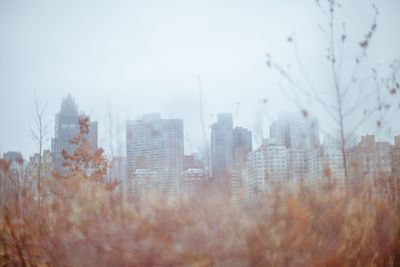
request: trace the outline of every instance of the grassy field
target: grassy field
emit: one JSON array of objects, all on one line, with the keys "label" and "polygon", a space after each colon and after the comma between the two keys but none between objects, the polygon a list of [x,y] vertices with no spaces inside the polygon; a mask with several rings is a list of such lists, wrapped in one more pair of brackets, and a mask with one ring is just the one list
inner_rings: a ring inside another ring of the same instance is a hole
[{"label": "grassy field", "polygon": [[103,185],[78,177],[71,177],[67,179],[49,178],[43,184],[43,196],[40,203],[31,190],[22,183],[4,183],[8,180],[3,169],[0,223],[0,266],[7,266],[400,266],[400,220],[398,192],[393,179],[383,179],[378,182],[350,186],[345,190],[333,185],[315,188],[300,187],[294,188],[277,187],[250,205],[239,205],[219,195],[205,192],[195,198],[181,198],[168,201],[150,194],[138,199],[129,199],[116,190],[107,190]]}]

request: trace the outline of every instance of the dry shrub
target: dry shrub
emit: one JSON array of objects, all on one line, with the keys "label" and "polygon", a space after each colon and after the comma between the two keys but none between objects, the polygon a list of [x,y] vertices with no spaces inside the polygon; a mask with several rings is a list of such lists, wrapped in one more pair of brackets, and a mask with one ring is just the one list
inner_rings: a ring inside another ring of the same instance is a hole
[{"label": "dry shrub", "polygon": [[205,194],[202,199],[183,198],[167,201],[154,195],[148,195],[132,203],[120,197],[118,192],[111,191],[82,177],[70,177],[66,179],[54,179],[46,183],[46,190],[51,192],[41,205],[26,205],[35,201],[34,195],[29,193],[20,196],[19,200],[3,204],[0,222],[0,264],[8,266],[395,266],[399,264],[399,221],[400,217],[387,197],[383,195],[377,186],[364,185],[344,191],[332,186],[328,189],[292,188],[278,188],[255,203],[245,206],[238,205],[215,194]]}]

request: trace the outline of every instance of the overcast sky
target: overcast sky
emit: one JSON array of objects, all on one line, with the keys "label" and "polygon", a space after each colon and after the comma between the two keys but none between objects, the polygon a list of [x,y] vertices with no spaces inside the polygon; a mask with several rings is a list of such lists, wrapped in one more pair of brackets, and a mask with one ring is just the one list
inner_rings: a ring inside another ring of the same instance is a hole
[{"label": "overcast sky", "polygon": [[[325,39],[318,26],[325,23],[323,16],[313,0],[244,0],[120,1],[63,1],[1,0],[0,5],[0,153],[11,150],[22,151],[26,157],[35,151],[35,146],[29,135],[29,127],[32,123],[31,112],[35,88],[40,102],[47,105],[44,119],[51,126],[50,137],[54,134],[54,114],[59,111],[61,99],[69,93],[74,96],[79,109],[99,122],[99,144],[110,150],[110,131],[108,126],[111,118],[115,153],[124,154],[125,120],[138,118],[142,113],[159,112],[165,118],[184,118],[186,152],[196,151],[202,140],[200,117],[200,99],[198,77],[201,77],[203,92],[203,117],[207,127],[213,122],[217,112],[233,112],[234,124],[251,128],[258,141],[262,133],[266,138],[269,123],[281,113],[298,112],[297,107],[291,103],[280,87],[284,84],[279,76],[265,66],[265,56],[267,52],[284,64],[294,62],[294,55],[286,40],[289,35],[295,32],[303,65],[322,91],[328,87],[329,81],[325,61]],[[383,73],[392,60],[400,57],[400,0],[380,0],[375,3],[379,7],[378,31],[371,45],[366,66],[377,66]],[[344,58],[351,60],[353,51],[372,22],[373,11],[370,0],[343,1],[339,16],[347,22],[349,48]],[[320,119],[322,127],[327,119],[317,109],[313,111],[309,102],[301,102]],[[393,134],[399,133],[400,121],[393,120]]]}]

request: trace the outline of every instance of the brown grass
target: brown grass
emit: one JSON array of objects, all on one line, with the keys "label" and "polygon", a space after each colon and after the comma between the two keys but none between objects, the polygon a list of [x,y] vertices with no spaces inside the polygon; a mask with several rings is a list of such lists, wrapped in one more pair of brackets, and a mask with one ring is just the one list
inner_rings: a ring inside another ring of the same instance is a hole
[{"label": "brown grass", "polygon": [[400,266],[400,226],[399,179],[393,177],[376,180],[369,184],[360,182],[349,184],[345,187],[332,184],[310,188],[301,184],[295,187],[281,186],[274,188],[251,204],[241,205],[213,190],[209,190],[190,198],[184,197],[167,200],[151,192],[139,197],[131,197],[122,194],[123,190],[113,190],[118,182],[104,180],[107,163],[102,150],[92,150],[83,136],[86,127],[81,127],[81,133],[74,139],[78,147],[72,155],[65,154],[67,172],[64,176],[43,177],[41,189],[39,193],[29,180],[17,178],[10,168],[10,164],[0,158],[0,266],[250,266]]},{"label": "brown grass", "polygon": [[80,177],[70,177],[66,179],[48,179],[45,185],[46,196],[39,207],[33,193],[20,184],[9,195],[7,199],[3,199],[0,221],[0,266],[7,266],[400,266],[400,216],[386,187],[388,183],[382,182],[377,185],[360,185],[344,191],[334,186],[316,189],[304,188],[278,188],[252,205],[241,206],[210,193],[194,199],[185,198],[168,201],[150,195],[130,202],[119,193],[107,190],[102,186]]}]

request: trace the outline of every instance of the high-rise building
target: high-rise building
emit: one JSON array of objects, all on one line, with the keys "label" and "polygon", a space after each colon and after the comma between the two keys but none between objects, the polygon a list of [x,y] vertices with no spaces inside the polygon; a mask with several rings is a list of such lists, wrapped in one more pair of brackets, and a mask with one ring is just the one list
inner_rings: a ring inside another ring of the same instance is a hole
[{"label": "high-rise building", "polygon": [[242,178],[243,180],[243,171],[246,165],[247,154],[252,150],[252,134],[250,130],[240,127],[233,128],[232,114],[228,113],[220,113],[217,117],[217,122],[211,125],[211,151],[212,175],[214,179],[214,183],[224,192],[235,195],[240,189]]},{"label": "high-rise building", "polygon": [[395,178],[399,179],[400,177],[400,135],[398,135],[394,137],[395,142],[393,147],[392,154],[392,173]]},{"label": "high-rise building", "polygon": [[208,183],[208,178],[204,169],[202,168],[189,168],[184,171],[183,172],[181,176],[181,191],[184,195],[191,196],[195,196],[202,193],[206,190]]},{"label": "high-rise building", "polygon": [[287,150],[287,160],[288,176],[289,180],[296,181],[300,179],[312,182],[321,175],[321,162],[318,121],[316,119],[296,118],[283,118],[272,123],[270,127],[270,137],[276,139],[277,144],[285,146]]},{"label": "high-rise building", "polygon": [[278,143],[284,145],[289,149],[302,149],[311,147],[316,148],[320,146],[319,137],[319,127],[317,119],[293,118],[285,118],[272,122],[270,129],[270,137],[276,139]]},{"label": "high-rise building", "polygon": [[237,162],[246,161],[247,154],[252,151],[252,132],[248,129],[241,127],[235,127],[233,131],[233,142],[234,158],[234,162]]},{"label": "high-rise building", "polygon": [[247,165],[243,173],[242,188],[241,192],[245,200],[251,202],[256,199],[258,195],[268,190],[272,185],[279,184],[286,182],[288,177],[287,158],[287,148],[272,138],[262,140],[263,144],[257,149],[247,154]]},{"label": "high-rise building", "polygon": [[288,174],[287,165],[287,151],[285,147],[272,138],[264,140],[262,145],[256,150],[248,154],[248,165],[249,173],[253,175],[258,182],[256,183],[259,190],[264,191],[265,184],[271,185],[272,184],[278,184],[287,181]]},{"label": "high-rise building", "polygon": [[233,166],[231,174],[231,190],[232,196],[234,200],[239,200],[243,198],[243,193],[247,192],[246,186],[248,186],[244,181],[244,175],[243,171],[245,170],[247,161],[247,156],[252,150],[252,132],[248,129],[241,127],[235,127],[233,131],[233,150],[234,154],[233,157]]},{"label": "high-rise building", "polygon": [[234,161],[233,126],[232,114],[228,113],[220,113],[217,117],[217,122],[211,125],[211,152],[212,174],[213,178],[220,179],[229,178],[233,169]]},{"label": "high-rise building", "polygon": [[11,174],[14,178],[18,179],[22,179],[25,178],[25,164],[22,153],[14,151],[9,151],[5,153],[3,153],[3,160],[7,160],[10,164],[10,168]]},{"label": "high-rise building", "polygon": [[204,169],[204,164],[200,158],[199,157],[197,153],[193,153],[190,155],[184,155],[183,160],[183,171],[187,170],[188,169]]},{"label": "high-rise building", "polygon": [[392,147],[389,142],[376,142],[376,159],[377,157],[376,167],[377,173],[375,174],[379,177],[383,177],[382,176],[386,177],[392,174]]},{"label": "high-rise building", "polygon": [[47,149],[43,151],[41,160],[40,159],[39,153],[35,153],[34,155],[30,157],[29,166],[30,177],[37,177],[39,173],[39,161],[41,161],[40,174],[41,177],[45,177],[47,178],[51,177],[54,170],[54,163],[53,156],[50,150]]},{"label": "high-rise building", "polygon": [[[142,175],[138,175],[137,170],[141,170],[140,173],[145,173],[147,177],[152,177],[152,183],[155,181],[160,184],[156,186],[151,185],[166,196],[175,196],[179,191],[179,181],[183,168],[184,143],[183,126],[183,120],[179,119],[161,119],[160,114],[146,114],[142,119],[127,121],[126,126],[127,135],[126,136],[127,140],[126,144],[127,148],[127,168],[128,178],[131,182],[135,191],[140,190],[142,184],[146,186],[142,181]],[[159,176],[157,179],[153,179],[155,174]]]},{"label": "high-rise building", "polygon": [[[69,95],[62,99],[61,107],[60,112],[55,115],[55,136],[52,140],[52,151],[55,164],[55,171],[62,172],[62,164],[64,160],[62,156],[62,152],[64,149],[67,153],[72,154],[77,146],[70,142],[72,138],[73,138],[79,133],[80,129],[79,120],[85,116],[85,114],[81,112],[78,112],[78,108],[73,97]],[[97,129],[97,122],[93,121],[89,123],[89,133],[87,139],[90,143],[93,149],[97,149],[98,144]]]},{"label": "high-rise building", "polygon": [[345,171],[343,158],[343,154],[341,142],[339,138],[335,138],[331,136],[325,135],[322,152],[322,157],[321,161],[324,169],[323,174],[327,178],[325,182],[333,182],[337,184],[344,184],[345,180]]},{"label": "high-rise building", "polygon": [[391,145],[387,142],[375,142],[375,135],[367,135],[361,137],[361,141],[358,145],[347,150],[348,168],[350,178],[353,179],[359,178],[360,179],[377,178],[390,175],[392,171],[392,150]]},{"label": "high-rise building", "polygon": [[190,155],[185,155],[183,159],[183,170],[180,181],[181,187],[181,194],[192,197],[205,192],[209,183],[209,178],[206,169],[204,168],[204,164],[199,157],[197,153],[193,153]]},{"label": "high-rise building", "polygon": [[264,141],[263,145],[259,149],[263,156],[264,166],[265,180],[268,185],[275,184],[280,184],[286,182],[288,178],[287,155],[287,151],[285,147],[279,144],[275,139],[271,138]]}]

